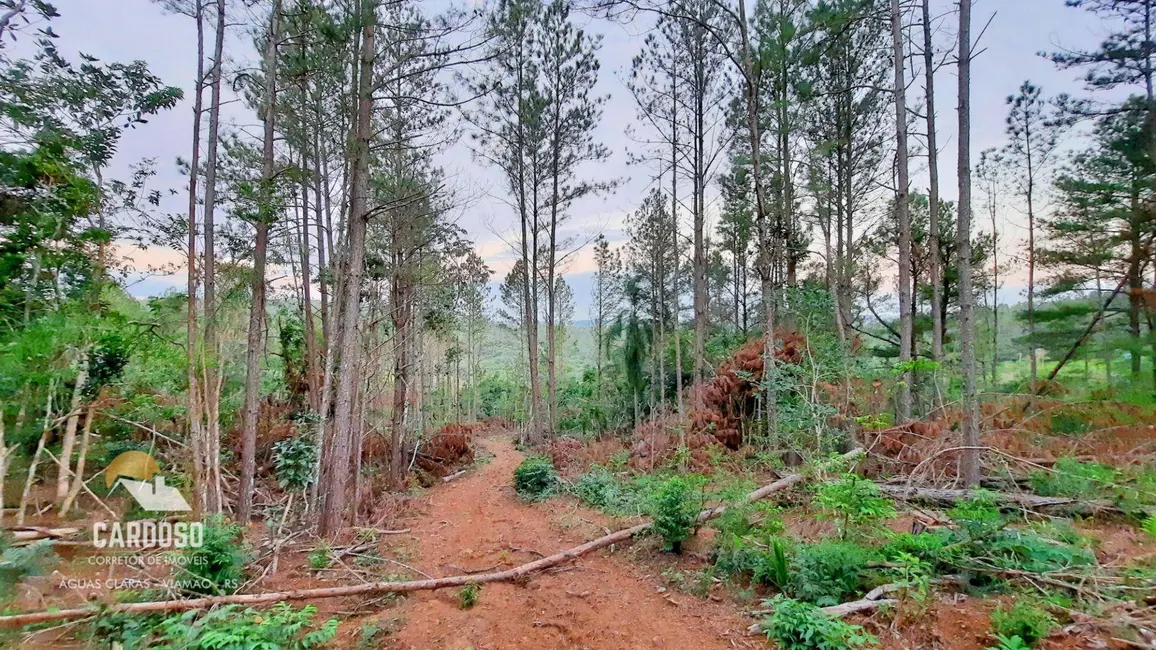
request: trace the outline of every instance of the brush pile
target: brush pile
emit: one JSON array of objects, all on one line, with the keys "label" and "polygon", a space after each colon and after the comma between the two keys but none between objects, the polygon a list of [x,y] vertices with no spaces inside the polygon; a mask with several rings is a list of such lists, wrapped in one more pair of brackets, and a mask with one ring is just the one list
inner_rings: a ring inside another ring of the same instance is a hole
[{"label": "brush pile", "polygon": [[[763,378],[765,341],[762,337],[749,341],[737,350],[731,358],[719,366],[716,376],[693,386],[690,393],[691,403],[699,406],[690,413],[690,434],[710,434],[730,450],[738,450],[743,441],[742,422],[755,414],[759,384]],[[806,340],[800,333],[780,331],[777,335],[778,342],[774,354],[777,363],[802,363]]]}]

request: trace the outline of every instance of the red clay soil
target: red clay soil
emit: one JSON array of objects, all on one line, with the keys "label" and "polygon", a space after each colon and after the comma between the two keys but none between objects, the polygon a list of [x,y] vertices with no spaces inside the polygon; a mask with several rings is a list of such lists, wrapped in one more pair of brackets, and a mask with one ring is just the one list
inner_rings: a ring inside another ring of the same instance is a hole
[{"label": "red clay soil", "polygon": [[[749,622],[741,618],[733,606],[660,590],[661,582],[644,577],[626,558],[599,552],[552,572],[536,575],[523,584],[494,583],[482,586],[476,606],[463,611],[455,591],[424,592],[408,599],[401,608],[387,613],[390,618],[404,617],[401,629],[389,642],[398,650],[581,649],[696,648],[768,647],[763,641],[744,632]],[[525,504],[512,491],[512,473],[523,457],[507,438],[477,440],[494,458],[473,473],[431,492],[425,516],[412,523],[412,534],[419,540],[414,565],[436,576],[480,572],[518,565],[584,542],[578,527],[560,530],[557,502]],[[598,516],[578,509],[575,519],[598,520]],[[586,530],[592,538],[602,533],[592,527]]]}]

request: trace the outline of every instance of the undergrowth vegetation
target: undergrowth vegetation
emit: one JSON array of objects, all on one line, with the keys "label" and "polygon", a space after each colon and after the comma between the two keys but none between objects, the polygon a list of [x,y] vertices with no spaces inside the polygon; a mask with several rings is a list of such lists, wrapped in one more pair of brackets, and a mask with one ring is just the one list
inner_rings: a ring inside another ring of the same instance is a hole
[{"label": "undergrowth vegetation", "polygon": [[143,650],[149,648],[164,650],[311,650],[322,647],[336,637],[338,622],[335,618],[318,623],[315,619],[317,608],[311,605],[296,609],[285,603],[278,603],[268,610],[243,609],[236,605],[227,605],[207,612],[191,611],[167,617],[156,615],[140,617],[116,613],[102,615],[91,625],[91,635],[95,640],[128,650]]}]

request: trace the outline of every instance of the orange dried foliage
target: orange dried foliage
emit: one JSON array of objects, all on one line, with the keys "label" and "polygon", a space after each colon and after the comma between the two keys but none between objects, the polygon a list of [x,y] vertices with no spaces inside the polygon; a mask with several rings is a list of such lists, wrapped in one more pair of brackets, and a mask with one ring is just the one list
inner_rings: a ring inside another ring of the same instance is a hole
[{"label": "orange dried foliage", "polygon": [[[738,349],[732,357],[719,366],[716,376],[690,388],[690,403],[702,405],[690,413],[689,431],[693,434],[704,433],[712,436],[729,449],[737,451],[743,442],[742,421],[754,414],[758,384],[763,379],[765,339],[761,337],[749,341]],[[796,364],[801,363],[806,346],[806,338],[796,331],[780,331],[777,335],[778,342],[774,354],[777,362]]]}]

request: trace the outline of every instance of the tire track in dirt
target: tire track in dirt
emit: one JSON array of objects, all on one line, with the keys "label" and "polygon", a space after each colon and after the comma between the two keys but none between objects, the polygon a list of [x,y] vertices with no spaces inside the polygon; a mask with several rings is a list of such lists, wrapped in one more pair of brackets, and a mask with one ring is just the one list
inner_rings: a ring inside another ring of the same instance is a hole
[{"label": "tire track in dirt", "polygon": [[[476,606],[462,611],[456,590],[420,593],[407,599],[400,612],[406,622],[394,638],[395,648],[417,650],[642,649],[767,647],[745,633],[746,623],[731,606],[682,594],[664,594],[625,558],[600,551],[554,571],[537,574],[523,584],[493,583],[482,586]],[[496,570],[517,565],[566,549],[601,534],[584,537],[551,521],[564,508],[555,501],[529,505],[515,498],[511,476],[523,457],[506,437],[477,441],[493,458],[461,479],[431,491],[425,515],[411,525],[418,542],[415,565],[440,575]],[[573,514],[596,521],[600,516],[580,509]]]}]

